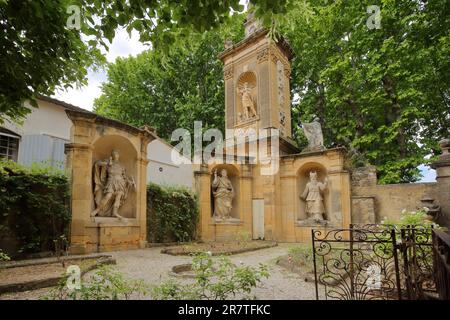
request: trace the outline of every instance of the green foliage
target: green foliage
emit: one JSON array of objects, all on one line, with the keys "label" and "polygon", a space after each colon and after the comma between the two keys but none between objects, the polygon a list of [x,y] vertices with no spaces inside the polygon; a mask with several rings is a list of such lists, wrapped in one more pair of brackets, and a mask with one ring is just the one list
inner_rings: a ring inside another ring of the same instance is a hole
[{"label": "green foliage", "polygon": [[9,261],[10,259],[10,258],[7,254],[3,253],[1,249],[0,250],[0,261]]},{"label": "green foliage", "polygon": [[143,280],[132,280],[126,279],[122,273],[109,266],[103,266],[98,269],[86,280],[81,280],[81,287],[78,289],[68,289],[66,276],[62,279],[56,288],[51,291],[48,295],[40,298],[44,300],[124,300],[135,299],[148,294],[148,287]]},{"label": "green foliage", "polygon": [[[450,107],[450,39],[448,32],[450,25],[450,4],[447,0],[421,1],[380,0],[371,2],[362,0],[350,1],[334,1],[314,0],[308,2],[307,9],[293,6],[280,21],[280,31],[289,39],[296,57],[292,62],[292,93],[301,96],[293,104],[293,127],[296,138],[304,136],[296,124],[300,121],[308,122],[318,115],[323,128],[325,142],[328,147],[343,145],[357,155],[355,161],[377,165],[380,183],[414,182],[421,177],[417,166],[426,162],[424,155],[438,153],[437,141],[449,135],[450,121],[449,111]],[[366,22],[370,16],[367,12],[368,5],[378,5],[381,9],[381,29],[368,29]],[[361,155],[366,159],[362,162]]]},{"label": "green foliage", "polygon": [[[6,0],[0,2],[0,47],[3,48],[0,60],[0,123],[6,118],[19,119],[28,113],[29,109],[23,106],[24,101],[30,99],[33,105],[37,106],[35,98],[42,94],[47,95],[53,94],[56,88],[64,88],[87,84],[87,68],[103,65],[106,60],[99,48],[107,50],[119,28],[125,28],[130,34],[133,29],[140,34],[140,41],[159,48],[166,53],[173,47],[194,33],[199,34],[218,27],[228,20],[232,11],[241,11],[243,7],[238,0],[212,1],[207,0],[193,1],[188,0],[178,1],[163,0],[157,1],[135,0],[131,1],[119,0],[44,0],[36,1]],[[280,8],[283,2],[279,5],[271,5],[271,0],[252,0],[257,4],[261,3],[264,10],[258,10],[258,15],[270,17],[270,10]],[[72,21],[74,13],[68,8],[73,5],[80,9],[80,29],[68,27],[67,21]]]},{"label": "green foliage", "polygon": [[180,187],[164,187],[150,183],[147,189],[147,217],[148,239],[151,242],[167,242],[178,241],[183,242],[192,240],[195,238],[198,219],[198,206],[196,198],[190,190]]},{"label": "green foliage", "polygon": [[416,211],[409,211],[403,210],[399,220],[388,219],[386,216],[381,222],[382,224],[396,226],[398,230],[403,227],[407,227],[409,226],[414,227],[429,228],[433,227],[434,228],[441,228],[438,224],[428,219],[427,218],[427,213],[426,209],[420,209]]},{"label": "green foliage", "polygon": [[22,104],[29,98],[36,107],[35,99],[40,95],[50,95],[54,93],[56,88],[67,88],[76,85],[87,84],[87,67],[91,66],[95,67],[105,60],[96,47],[90,47],[82,41],[80,31],[65,27],[69,15],[65,12],[72,1],[68,0],[47,0],[33,1],[9,0],[0,2],[0,47],[2,51],[0,58],[0,116],[0,123],[6,118],[18,120],[30,111]]},{"label": "green foliage", "polygon": [[243,230],[239,231],[238,231],[235,236],[234,239],[236,242],[241,243],[245,245],[252,241],[252,236],[250,232]]},{"label": "green foliage", "polygon": [[224,129],[224,97],[223,66],[217,56],[223,49],[223,44],[225,39],[239,40],[243,35],[243,16],[236,15],[218,31],[190,35],[187,39],[179,40],[179,46],[174,46],[169,54],[165,54],[156,49],[145,52],[137,56],[123,59],[117,59],[115,63],[109,65],[107,82],[102,85],[102,96],[96,100],[94,109],[97,113],[137,126],[150,125],[155,128],[159,136],[169,141],[174,130],[180,128],[193,129],[193,123],[197,120],[202,121],[204,130],[211,128]]},{"label": "green foliage", "polygon": [[288,254],[291,258],[293,263],[297,265],[307,266],[312,268],[313,266],[313,250],[311,246],[305,245],[299,245],[289,249]]},{"label": "green foliage", "polygon": [[165,282],[153,289],[153,298],[163,300],[182,300],[186,299],[199,300],[222,300],[235,298],[243,294],[250,294],[252,290],[264,278],[269,278],[267,266],[260,264],[258,268],[247,266],[237,266],[231,262],[229,258],[225,257],[221,257],[214,259],[205,252],[194,257],[192,267],[195,274],[195,282],[191,284],[181,284],[171,280]]},{"label": "green foliage", "polygon": [[19,253],[32,253],[54,249],[54,240],[65,234],[70,221],[69,203],[69,192],[68,179],[61,171],[45,166],[34,165],[30,168],[26,168],[16,163],[9,161],[0,161],[0,236],[9,236],[17,240],[19,244]]}]

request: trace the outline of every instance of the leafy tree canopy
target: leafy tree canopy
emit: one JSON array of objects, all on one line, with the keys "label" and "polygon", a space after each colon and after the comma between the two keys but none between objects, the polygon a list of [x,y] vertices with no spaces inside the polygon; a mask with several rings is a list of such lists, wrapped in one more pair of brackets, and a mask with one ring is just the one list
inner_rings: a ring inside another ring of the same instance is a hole
[{"label": "leafy tree canopy", "polygon": [[[358,164],[370,163],[377,166],[381,183],[413,182],[421,178],[417,166],[423,163],[425,155],[438,153],[437,141],[449,135],[450,120],[450,4],[447,0],[419,1],[381,0],[377,1],[336,1],[314,0],[309,2],[309,9],[313,14],[304,15],[302,10],[291,10],[282,18],[281,30],[291,42],[296,56],[293,61],[292,94],[300,98],[293,103],[293,119],[297,137],[302,135],[297,125],[299,121],[309,121],[316,116],[320,117],[327,146],[345,145],[350,151]],[[380,28],[368,28],[367,23],[372,13],[366,13],[369,5],[379,5],[381,21]]]},{"label": "leafy tree canopy", "polygon": [[[258,14],[267,23],[273,20],[272,32],[280,31],[291,42],[295,55],[292,65],[293,126],[295,135],[300,144],[305,140],[298,124],[302,121],[309,121],[316,116],[320,117],[327,147],[342,145],[349,149],[355,165],[373,164],[378,167],[380,182],[385,183],[414,182],[421,177],[417,165],[425,163],[424,156],[438,153],[437,141],[449,135],[450,121],[450,39],[448,33],[450,26],[450,4],[446,0],[426,1],[379,0],[375,3],[364,1],[340,1],[312,0],[307,3],[303,1],[282,1],[266,15]],[[160,134],[167,138],[172,130],[179,127],[191,128],[193,120],[202,120],[212,126],[223,128],[223,87],[220,63],[215,56],[223,49],[222,43],[225,33],[211,31],[200,37],[187,37],[169,58],[167,66],[157,59],[157,51],[152,51],[135,58],[121,60],[110,67],[108,83],[103,86],[104,95],[95,103],[98,112],[135,124],[147,122],[155,126]],[[369,28],[367,22],[372,13],[367,13],[368,5],[378,5],[381,10],[381,28]],[[257,4],[255,11],[266,10],[263,4]],[[150,91],[145,87],[148,83],[152,84]],[[206,96],[200,92],[209,92]]]},{"label": "leafy tree canopy", "polygon": [[[222,0],[218,1],[200,0],[195,1],[187,0],[172,1],[166,0],[0,0],[0,70],[0,123],[6,118],[21,119],[29,110],[23,106],[23,102],[29,99],[36,106],[35,98],[39,95],[52,95],[56,88],[67,88],[75,85],[79,86],[86,84],[87,68],[100,66],[106,60],[100,53],[99,48],[107,48],[119,27],[126,28],[130,33],[133,29],[139,32],[141,41],[149,42],[165,51],[178,41],[194,32],[201,32],[215,28],[225,21],[233,10],[238,11],[243,9],[238,0]],[[270,0],[251,0],[252,3],[261,4],[261,11],[269,17],[271,10],[279,11],[285,1],[276,1],[272,5]],[[73,15],[79,13],[70,6],[78,6],[80,15],[79,28],[73,28],[74,24],[69,23],[78,19]]]},{"label": "leafy tree canopy", "polygon": [[193,129],[194,121],[202,121],[204,128],[215,128],[224,129],[224,99],[223,66],[217,56],[223,49],[224,39],[230,39],[237,41],[243,38],[244,15],[235,15],[227,23],[223,24],[220,31],[209,31],[202,34],[194,33],[187,38],[167,54],[163,54],[158,50],[149,50],[135,57],[117,59],[115,63],[110,65],[108,71],[108,80],[102,87],[102,96],[96,100],[94,109],[97,113],[138,126],[148,124],[154,127],[160,136],[170,141],[171,133],[177,128]]}]

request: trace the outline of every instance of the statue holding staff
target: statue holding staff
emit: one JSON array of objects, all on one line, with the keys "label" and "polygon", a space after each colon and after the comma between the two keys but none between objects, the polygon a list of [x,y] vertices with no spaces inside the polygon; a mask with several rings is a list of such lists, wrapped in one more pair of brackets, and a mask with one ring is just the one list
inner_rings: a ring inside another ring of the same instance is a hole
[{"label": "statue holding staff", "polygon": [[133,178],[127,176],[125,169],[119,162],[119,153],[117,150],[113,150],[109,159],[97,161],[94,166],[94,191],[95,209],[91,214],[92,217],[99,216],[112,216],[120,219],[124,218],[119,213],[119,209],[124,203],[128,195],[131,188],[136,189],[136,186]]}]

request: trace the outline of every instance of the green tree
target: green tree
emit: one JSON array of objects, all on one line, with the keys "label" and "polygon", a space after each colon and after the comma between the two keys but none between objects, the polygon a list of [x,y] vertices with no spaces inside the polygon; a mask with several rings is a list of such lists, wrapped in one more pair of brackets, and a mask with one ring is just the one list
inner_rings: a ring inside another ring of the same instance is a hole
[{"label": "green tree", "polygon": [[[138,31],[142,42],[148,42],[166,52],[173,44],[183,40],[194,32],[203,32],[217,27],[226,21],[232,10],[239,11],[243,9],[238,0],[223,0],[219,1],[201,0],[187,0],[174,1],[168,0],[5,0],[0,0],[0,70],[0,124],[6,118],[21,119],[29,110],[22,105],[25,100],[30,100],[36,106],[35,98],[41,95],[52,95],[56,88],[67,88],[75,85],[80,86],[86,84],[87,67],[95,67],[105,62],[99,48],[107,49],[119,27]],[[285,1],[279,1],[272,5],[270,0],[251,0],[261,8],[258,12],[270,18],[271,9],[279,12]],[[71,28],[67,21],[77,21],[77,13],[79,18],[79,28]],[[73,10],[68,6],[77,6],[78,10]]]},{"label": "green tree", "polygon": [[[413,182],[421,176],[417,166],[425,162],[424,156],[438,152],[437,141],[449,135],[450,119],[450,38],[448,34],[450,27],[450,3],[444,0],[428,1],[409,1],[389,0],[367,1],[339,1],[313,0],[309,2],[309,11],[292,9],[281,21],[281,30],[291,41],[296,57],[293,61],[292,92],[300,97],[293,105],[293,126],[298,137],[302,135],[297,125],[299,121],[310,121],[315,115],[321,119],[326,142],[329,147],[340,145],[346,146],[368,162],[377,166],[381,183]],[[368,5],[378,5],[381,10],[381,28],[369,28],[366,23],[372,13],[367,13]]]},{"label": "green tree", "polygon": [[211,31],[200,34],[192,34],[167,54],[163,54],[157,49],[147,51],[137,56],[123,59],[117,59],[115,63],[109,65],[107,82],[102,86],[102,96],[95,101],[95,111],[100,114],[138,126],[148,124],[154,127],[160,136],[169,140],[173,130],[180,128],[192,129],[194,121],[202,120],[204,129],[212,127],[224,130],[224,99],[223,66],[217,56],[223,49],[224,39],[231,39],[235,41],[243,37],[243,24],[244,16],[235,14],[231,20],[222,26],[221,31]]},{"label": "green tree", "polygon": [[75,84],[86,84],[86,67],[94,65],[102,60],[99,50],[92,47],[90,48],[81,40],[79,30],[66,28],[67,16],[66,10],[71,1],[68,0],[42,0],[38,1],[8,0],[2,0],[0,4],[0,71],[0,123],[6,118],[19,119],[29,111],[22,103],[28,99],[34,100],[38,94],[51,95],[57,86],[69,87]]}]

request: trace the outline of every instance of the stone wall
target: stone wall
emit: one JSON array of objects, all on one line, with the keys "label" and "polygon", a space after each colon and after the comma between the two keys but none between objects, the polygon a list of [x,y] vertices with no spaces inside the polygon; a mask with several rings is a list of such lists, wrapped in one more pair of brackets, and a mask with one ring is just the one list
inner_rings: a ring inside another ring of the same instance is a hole
[{"label": "stone wall", "polygon": [[421,199],[429,197],[437,200],[438,187],[437,183],[419,183],[403,184],[377,185],[376,172],[375,167],[365,167],[352,170],[352,223],[377,223],[386,217],[390,220],[399,220],[402,210],[412,211],[422,206]]}]

